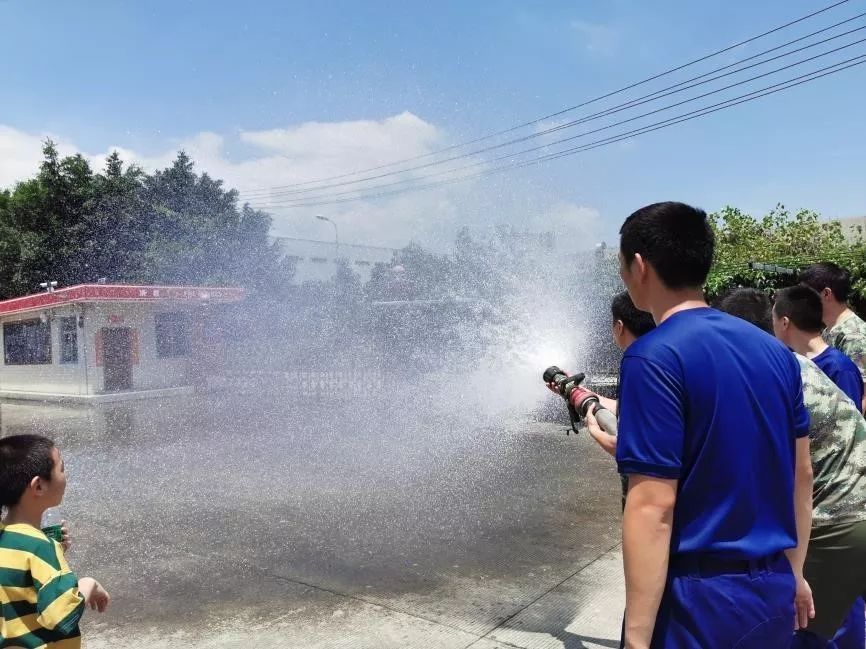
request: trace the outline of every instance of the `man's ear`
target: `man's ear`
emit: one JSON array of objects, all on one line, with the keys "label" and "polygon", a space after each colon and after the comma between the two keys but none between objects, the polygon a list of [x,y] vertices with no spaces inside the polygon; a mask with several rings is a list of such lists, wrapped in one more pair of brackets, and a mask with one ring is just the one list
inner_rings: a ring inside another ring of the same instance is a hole
[{"label": "man's ear", "polygon": [[614,323],[613,328],[614,326],[614,331],[617,336],[622,336],[624,329],[624,324],[622,320],[618,319]]},{"label": "man's ear", "polygon": [[645,261],[640,253],[635,253],[634,257],[632,261],[632,266],[633,272],[635,272],[641,277],[645,274],[647,269]]},{"label": "man's ear", "polygon": [[829,287],[825,287],[821,292],[821,297],[826,300],[832,299],[834,297],[832,291]]},{"label": "man's ear", "polygon": [[780,319],[780,322],[782,326],[783,330],[785,330],[789,329],[791,323],[790,322],[790,318],[786,316]]},{"label": "man's ear", "polygon": [[41,495],[44,491],[46,486],[44,480],[40,476],[36,476],[31,479],[31,481],[29,485],[34,491],[37,495]]}]

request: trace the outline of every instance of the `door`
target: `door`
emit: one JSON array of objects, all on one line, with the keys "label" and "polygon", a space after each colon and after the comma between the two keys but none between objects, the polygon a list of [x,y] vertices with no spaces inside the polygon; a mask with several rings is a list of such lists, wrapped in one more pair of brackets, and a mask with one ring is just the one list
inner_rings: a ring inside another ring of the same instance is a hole
[{"label": "door", "polygon": [[101,332],[102,341],[103,357],[104,391],[109,392],[115,392],[132,389],[133,385],[132,374],[132,333],[130,328],[103,328]]}]

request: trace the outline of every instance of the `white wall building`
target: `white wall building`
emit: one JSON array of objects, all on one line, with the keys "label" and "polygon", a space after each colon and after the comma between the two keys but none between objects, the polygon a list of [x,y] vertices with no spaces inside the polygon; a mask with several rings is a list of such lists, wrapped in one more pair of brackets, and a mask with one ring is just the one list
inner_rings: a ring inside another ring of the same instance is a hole
[{"label": "white wall building", "polygon": [[860,217],[854,217],[838,219],[836,220],[841,223],[845,236],[849,241],[854,242],[862,239],[866,239],[866,216],[862,216]]},{"label": "white wall building", "polygon": [[218,327],[213,327],[213,306],[243,299],[244,289],[152,286],[98,285],[75,286],[0,302],[0,335],[4,354],[0,374],[0,397],[51,400],[110,400],[133,396],[150,396],[190,390],[200,373],[205,370],[222,343]]},{"label": "white wall building", "polygon": [[297,264],[294,282],[298,284],[307,281],[327,281],[336,274],[338,259],[345,260],[351,269],[358,274],[364,283],[368,280],[373,267],[377,263],[391,263],[395,248],[340,243],[317,240],[286,237],[274,237],[283,256],[287,258],[293,258]]}]

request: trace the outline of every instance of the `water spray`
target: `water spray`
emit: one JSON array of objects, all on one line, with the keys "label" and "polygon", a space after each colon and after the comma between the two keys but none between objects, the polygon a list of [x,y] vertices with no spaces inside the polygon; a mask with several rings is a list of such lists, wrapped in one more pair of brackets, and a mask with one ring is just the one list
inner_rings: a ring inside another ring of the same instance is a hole
[{"label": "water spray", "polygon": [[550,366],[543,373],[543,380],[547,385],[552,385],[561,396],[566,399],[571,420],[572,431],[578,433],[577,425],[585,419],[593,404],[595,404],[594,415],[601,428],[610,435],[617,435],[617,420],[615,414],[600,404],[599,396],[580,385],[585,380],[585,373],[580,373],[570,376],[557,366]]}]

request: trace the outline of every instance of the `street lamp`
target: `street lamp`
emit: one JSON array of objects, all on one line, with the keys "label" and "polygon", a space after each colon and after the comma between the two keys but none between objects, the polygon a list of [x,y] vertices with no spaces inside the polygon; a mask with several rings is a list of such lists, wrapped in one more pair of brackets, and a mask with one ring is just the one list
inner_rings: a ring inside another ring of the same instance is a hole
[{"label": "street lamp", "polygon": [[321,215],[315,215],[315,218],[319,220],[331,223],[334,229],[335,235],[335,257],[339,259],[339,244],[338,231],[336,223],[328,217]]}]

